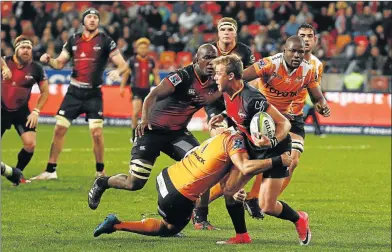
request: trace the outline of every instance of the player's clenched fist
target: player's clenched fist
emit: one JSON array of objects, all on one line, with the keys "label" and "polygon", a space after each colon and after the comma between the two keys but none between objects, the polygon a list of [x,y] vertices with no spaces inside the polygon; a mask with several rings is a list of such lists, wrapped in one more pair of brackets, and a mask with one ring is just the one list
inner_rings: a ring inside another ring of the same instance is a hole
[{"label": "player's clenched fist", "polygon": [[40,62],[47,64],[48,64],[51,58],[52,57],[48,54],[47,53],[43,54],[40,58]]}]

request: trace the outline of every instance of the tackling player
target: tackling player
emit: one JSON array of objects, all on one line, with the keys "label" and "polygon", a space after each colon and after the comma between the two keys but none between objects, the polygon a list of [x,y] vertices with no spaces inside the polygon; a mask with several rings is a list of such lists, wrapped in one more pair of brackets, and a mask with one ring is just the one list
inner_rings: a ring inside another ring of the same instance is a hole
[{"label": "tackling player", "polygon": [[[121,221],[113,214],[108,215],[104,221],[98,225],[94,231],[94,236],[97,237],[104,233],[108,234],[118,231],[123,231],[136,233],[151,236],[172,236],[178,233],[189,223],[196,200],[202,194],[209,188],[220,181],[224,176],[229,175],[228,181],[232,181],[231,177],[238,172],[250,177],[261,172],[274,170],[277,163],[282,163],[287,166],[291,163],[291,158],[287,153],[272,158],[268,158],[264,160],[249,160],[249,156],[246,149],[244,139],[238,131],[231,130],[227,130],[222,133],[205,141],[199,146],[191,151],[186,157],[168,168],[166,168],[156,177],[156,187],[158,194],[158,212],[163,218],[163,220],[150,218],[143,219],[142,221]],[[232,189],[240,188],[244,185],[236,183],[229,185],[227,181],[227,186],[231,189],[224,192],[229,198],[233,193]],[[247,242],[251,242],[249,236]]]},{"label": "tackling player", "polygon": [[72,59],[72,71],[70,84],[64,99],[56,116],[56,123],[48,162],[45,171],[32,179],[40,180],[57,179],[57,161],[63,148],[66,133],[71,125],[72,120],[76,119],[79,115],[85,113],[89,123],[89,127],[93,142],[93,150],[96,162],[96,177],[105,175],[104,166],[103,112],[103,106],[101,86],[103,82],[102,75],[106,64],[109,58],[117,65],[117,69],[113,70],[108,73],[109,78],[113,80],[119,79],[119,76],[128,69],[127,65],[119,51],[115,42],[106,34],[98,29],[99,26],[100,16],[97,10],[93,8],[89,8],[82,14],[83,31],[72,35],[64,45],[62,51],[58,57],[54,59],[46,53],[41,56],[40,60],[55,69],[62,69],[68,61]]},{"label": "tackling player", "polygon": [[217,57],[217,49],[212,44],[204,44],[198,49],[196,57],[195,64],[190,65],[171,73],[165,78],[161,82],[156,88],[152,90],[146,98],[143,107],[141,123],[137,126],[136,133],[137,137],[131,152],[132,155],[129,168],[129,174],[119,174],[114,176],[98,178],[94,183],[89,194],[89,208],[96,209],[105,190],[109,188],[121,189],[135,191],[143,188],[149,177],[157,157],[163,152],[173,159],[177,161],[181,160],[190,150],[199,145],[198,141],[186,128],[194,113],[200,109],[206,104],[215,100],[221,96],[221,95],[212,76],[214,71],[211,61]]},{"label": "tackling player", "polygon": [[[270,103],[277,107],[280,112],[290,118],[290,122],[292,126],[290,131],[293,138],[292,148],[293,162],[290,168],[290,175],[285,181],[283,185],[282,190],[287,186],[290,180],[293,169],[297,166],[300,153],[303,151],[303,142],[305,134],[303,117],[301,116],[303,105],[298,105],[298,103],[304,103],[306,96],[306,90],[308,90],[317,108],[318,112],[324,116],[329,116],[330,112],[329,108],[321,90],[319,81],[321,77],[318,73],[319,69],[317,69],[307,61],[303,61],[306,51],[311,49],[306,49],[306,45],[301,36],[292,36],[286,42],[284,52],[263,59],[257,62],[251,67],[247,68],[244,72],[244,79],[248,81],[260,78],[258,89],[265,95]],[[262,176],[258,176],[246,201],[247,209],[252,216],[258,215],[255,204],[257,199]],[[292,104],[293,102],[296,115],[292,116]],[[309,45],[309,38],[307,38],[308,43]]]},{"label": "tackling player", "polygon": [[[30,161],[33,155],[36,144],[36,128],[40,111],[47,101],[49,94],[49,88],[46,74],[41,65],[33,60],[32,55],[33,44],[32,40],[22,35],[16,38],[14,42],[15,51],[14,56],[6,57],[2,69],[4,79],[1,86],[1,137],[13,124],[23,143],[23,147],[17,157],[18,161],[15,167],[23,171]],[[28,107],[28,104],[32,88],[34,84],[38,84],[41,94],[35,107],[31,113]],[[30,182],[22,177],[20,183]]]},{"label": "tackling player", "polygon": [[[219,20],[217,25],[218,33],[218,41],[214,45],[217,47],[219,56],[233,54],[240,56],[245,67],[251,66],[254,63],[255,59],[250,47],[240,42],[236,41],[238,27],[235,19],[228,17],[224,17]],[[193,219],[195,229],[215,229],[207,222],[208,208],[208,197],[203,197],[199,202],[198,200]],[[208,121],[215,115],[219,114],[225,110],[225,106],[222,96],[221,98],[205,107]],[[234,123],[226,120],[222,127],[210,129],[210,135],[214,136],[222,132],[228,126],[232,126]],[[211,194],[213,195],[217,192],[212,187]]]},{"label": "tackling player", "polygon": [[[143,101],[150,92],[150,75],[154,76],[155,85],[159,85],[160,81],[158,70],[152,57],[148,56],[150,41],[146,38],[139,38],[135,43],[137,54],[136,56],[132,56],[127,62],[130,70],[125,72],[123,75],[122,80],[120,87],[120,95],[123,96],[125,91],[124,88],[128,81],[130,82],[132,98],[132,134],[131,141],[132,143],[135,137],[135,130],[138,124],[139,114],[142,108]],[[131,78],[129,79],[130,74]]]},{"label": "tackling player", "polygon": [[[291,138],[288,133],[291,127],[289,121],[269,102],[265,96],[243,81],[243,65],[240,58],[236,55],[220,56],[213,61],[215,69],[215,79],[218,85],[218,88],[223,94],[226,106],[226,111],[219,115],[214,116],[210,122],[210,127],[215,127],[217,123],[222,122],[226,116],[234,121],[237,127],[245,136],[245,143],[251,159],[264,159],[290,152],[291,150]],[[307,213],[303,212],[296,212],[289,205],[282,201],[278,201],[278,196],[285,178],[288,176],[288,167],[281,162],[276,161],[272,170],[264,172],[259,195],[259,200],[260,208],[267,214],[282,219],[290,221],[295,224],[300,239],[301,245],[307,245],[310,241],[311,235],[308,223],[309,222]],[[254,115],[259,111],[268,113],[273,119],[276,125],[276,131],[275,136],[270,139],[265,136],[258,138],[250,134],[250,123]],[[241,235],[244,231],[245,222],[244,213],[244,207],[242,203],[238,203],[235,208],[228,209],[237,234],[236,236],[222,243],[245,243],[248,241]],[[297,50],[303,45],[302,39],[289,38],[287,46],[293,43],[295,44],[289,48]],[[244,176],[238,176],[237,181],[245,180],[247,181],[251,178]]]}]

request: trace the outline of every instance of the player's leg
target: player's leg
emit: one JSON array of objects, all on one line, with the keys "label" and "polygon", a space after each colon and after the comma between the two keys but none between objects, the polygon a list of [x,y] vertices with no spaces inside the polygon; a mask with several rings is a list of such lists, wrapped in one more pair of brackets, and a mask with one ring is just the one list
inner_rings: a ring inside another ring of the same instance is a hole
[{"label": "player's leg", "polygon": [[6,111],[5,109],[1,108],[1,137],[2,137],[6,130],[10,129],[12,125],[12,116],[11,112]]},{"label": "player's leg", "polygon": [[142,106],[142,100],[137,97],[133,97],[132,104],[132,142],[133,142],[136,136],[135,134],[135,130],[138,124],[139,118],[139,113],[141,112]]},{"label": "player's leg", "polygon": [[283,192],[290,182],[292,178],[294,170],[298,166],[300,157],[304,150],[304,142],[305,134],[303,117],[301,116],[296,116],[295,115],[294,120],[290,120],[292,126],[290,130],[290,134],[292,141],[292,145],[291,152],[292,162],[289,168],[289,176],[285,178],[284,182],[282,186],[281,192]]},{"label": "player's leg", "polygon": [[65,136],[68,130],[71,125],[72,120],[78,117],[81,113],[82,101],[78,98],[77,94],[79,91],[74,86],[70,85],[58,112],[56,116],[56,124],[54,130],[52,141],[50,149],[48,162],[45,171],[39,175],[35,177],[31,178],[31,180],[38,180],[57,179],[57,162],[64,145],[65,140]]},{"label": "player's leg", "polygon": [[1,175],[5,177],[15,185],[17,185],[19,184],[21,179],[23,176],[22,172],[17,168],[13,168],[2,162],[1,163]]},{"label": "player's leg", "polygon": [[149,218],[138,221],[127,221],[121,222],[113,215],[109,215],[94,231],[94,236],[96,237],[104,233],[111,233],[117,231],[123,231],[136,233],[151,236],[171,236],[175,235],[179,232],[189,223],[193,208],[194,208],[194,202],[180,194],[175,188],[171,182],[166,169],[164,169],[157,177],[156,186],[158,193],[158,212],[163,218],[163,220]]},{"label": "player's leg", "polygon": [[112,176],[105,176],[97,178],[89,191],[88,198],[89,207],[94,210],[98,207],[101,198],[106,189],[112,188],[132,191],[136,191],[142,189],[146,183],[150,175],[157,156],[158,157],[163,146],[168,144],[167,139],[168,139],[167,135],[160,134],[160,132],[157,132],[146,129],[143,136],[138,137],[132,148],[131,155],[131,159],[129,167],[129,174],[119,174]]}]

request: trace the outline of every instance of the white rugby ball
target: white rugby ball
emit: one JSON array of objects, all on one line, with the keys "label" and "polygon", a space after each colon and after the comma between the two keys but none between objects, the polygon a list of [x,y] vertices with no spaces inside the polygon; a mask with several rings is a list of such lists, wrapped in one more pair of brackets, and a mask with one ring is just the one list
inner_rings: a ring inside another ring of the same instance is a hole
[{"label": "white rugby ball", "polygon": [[268,137],[269,138],[271,138],[275,136],[275,124],[272,118],[268,113],[264,112],[257,112],[253,117],[250,124],[250,131],[251,135],[258,139],[260,138],[258,134],[259,133]]}]

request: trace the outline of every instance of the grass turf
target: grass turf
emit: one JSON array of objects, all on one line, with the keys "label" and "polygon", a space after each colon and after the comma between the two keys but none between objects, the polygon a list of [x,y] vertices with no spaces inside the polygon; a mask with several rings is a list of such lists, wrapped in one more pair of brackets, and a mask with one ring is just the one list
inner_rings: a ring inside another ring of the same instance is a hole
[{"label": "grass turf", "polygon": [[[73,126],[67,135],[64,152],[60,156],[58,167],[59,180],[35,182],[14,187],[5,178],[1,178],[2,208],[1,213],[2,223],[1,251],[167,251],[223,251],[230,250],[253,251],[257,250],[268,251],[391,251],[391,137],[351,136],[329,135],[325,140],[308,134],[306,141],[305,151],[291,183],[281,198],[295,209],[307,211],[310,216],[312,235],[311,244],[305,248],[299,246],[294,226],[288,222],[267,216],[263,221],[247,218],[247,226],[254,243],[247,245],[238,245],[231,247],[214,245],[216,241],[226,239],[232,236],[234,232],[222,198],[211,204],[209,219],[222,231],[195,231],[190,224],[184,230],[185,238],[156,238],[121,232],[95,238],[91,235],[95,226],[103,220],[108,213],[116,213],[121,220],[141,220],[141,214],[156,214],[157,194],[155,190],[155,177],[161,168],[168,166],[174,162],[164,155],[160,156],[156,164],[151,178],[143,190],[136,192],[131,192],[113,189],[106,191],[98,209],[92,212],[87,206],[87,194],[94,179],[95,165],[91,147],[91,140],[86,126]],[[130,130],[125,128],[106,127],[104,131],[106,148],[105,163],[107,174],[127,173],[131,145],[128,141]],[[30,177],[38,174],[46,167],[53,126],[40,125],[37,136],[37,146],[33,159],[25,171],[25,176]],[[16,157],[21,147],[21,142],[16,132],[12,130],[5,133],[2,143],[2,161],[12,165],[16,164]],[[201,141],[209,136],[205,133],[196,132],[195,136]]]}]

